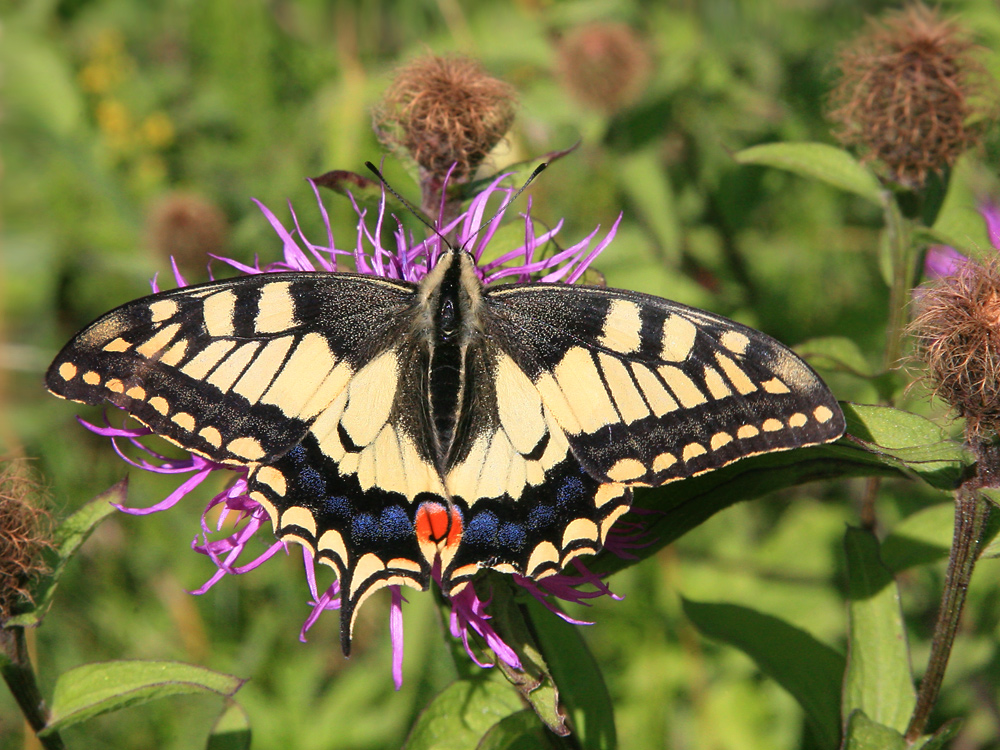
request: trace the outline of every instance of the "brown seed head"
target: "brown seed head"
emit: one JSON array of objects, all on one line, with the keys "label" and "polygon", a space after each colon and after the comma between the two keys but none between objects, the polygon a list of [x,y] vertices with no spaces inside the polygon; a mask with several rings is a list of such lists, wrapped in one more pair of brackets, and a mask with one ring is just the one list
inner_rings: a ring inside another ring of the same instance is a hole
[{"label": "brown seed head", "polygon": [[563,84],[572,96],[586,106],[610,114],[625,108],[637,100],[645,88],[652,70],[652,59],[647,46],[635,30],[625,24],[618,23],[597,22],[574,29],[557,43],[557,73]]},{"label": "brown seed head", "polygon": [[32,478],[24,461],[9,462],[0,469],[0,622],[15,614],[18,606],[32,599],[30,591],[33,579],[49,571],[43,559],[43,551],[52,546],[50,539],[50,518],[47,512],[39,507],[42,494],[38,483]]},{"label": "brown seed head", "polygon": [[160,257],[175,259],[182,270],[202,272],[209,261],[209,254],[218,254],[224,249],[228,233],[228,222],[222,210],[212,202],[198,195],[184,192],[174,192],[165,196],[153,205],[147,217],[147,235],[149,244]]},{"label": "brown seed head", "polygon": [[993,106],[985,100],[993,92],[983,67],[975,57],[977,50],[960,25],[919,3],[880,19],[869,19],[867,30],[839,52],[840,80],[830,96],[830,119],[838,126],[834,133],[845,145],[857,148],[865,160],[877,160],[886,168],[891,179],[911,189],[922,187],[929,172],[941,172],[952,165],[961,153],[979,141],[983,120],[994,116]]},{"label": "brown seed head", "polygon": [[483,160],[508,131],[514,119],[516,99],[514,89],[508,84],[489,75],[478,61],[460,56],[426,56],[417,59],[399,70],[380,104],[373,113],[374,129],[381,142],[395,153],[405,152],[421,167],[424,180],[440,183],[454,164],[452,180],[467,181]]},{"label": "brown seed head", "polygon": [[954,275],[943,278],[925,290],[918,300],[919,312],[909,329],[916,340],[916,356],[927,365],[926,378],[935,395],[952,405],[967,422],[967,432],[973,434],[996,433],[1000,427],[1000,261],[995,260],[983,265],[968,260]]}]

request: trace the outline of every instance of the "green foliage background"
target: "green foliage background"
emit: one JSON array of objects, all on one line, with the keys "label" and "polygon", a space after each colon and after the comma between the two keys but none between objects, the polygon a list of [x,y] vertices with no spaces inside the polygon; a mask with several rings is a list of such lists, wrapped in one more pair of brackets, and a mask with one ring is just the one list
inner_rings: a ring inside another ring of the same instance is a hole
[{"label": "green foliage background", "polygon": [[[882,357],[887,292],[878,267],[880,212],[857,197],[783,171],[737,164],[733,152],[771,141],[832,141],[823,113],[836,47],[862,27],[861,18],[893,4],[827,0],[710,0],[706,2],[382,0],[378,1],[264,0],[8,0],[0,6],[0,63],[3,67],[2,176],[0,250],[0,455],[33,457],[62,516],[117,481],[126,470],[107,445],[74,424],[75,407],[46,396],[40,382],[46,364],[74,331],[117,304],[147,293],[149,278],[170,268],[150,247],[145,225],[152,205],[172,190],[195,191],[221,206],[231,226],[224,253],[245,262],[275,260],[281,245],[249,198],[258,198],[284,219],[291,199],[311,236],[323,236],[306,179],[331,169],[361,170],[384,153],[370,129],[370,112],[396,65],[428,51],[470,53],[519,90],[521,110],[514,129],[493,160],[493,168],[582,142],[577,152],[553,165],[531,188],[535,216],[551,224],[564,217],[564,244],[625,214],[617,239],[596,264],[611,286],[639,289],[732,316],[791,344],[832,335],[853,339],[873,367]],[[86,662],[111,659],[179,660],[250,678],[237,697],[251,718],[256,748],[398,748],[423,707],[456,676],[432,595],[407,591],[405,685],[394,693],[389,671],[388,596],[376,596],[361,612],[352,660],[339,655],[336,615],[322,618],[304,646],[297,638],[309,596],[296,553],[197,598],[187,595],[211,574],[210,562],[189,550],[201,508],[196,499],[151,519],[114,515],[95,532],[64,577],[54,608],[37,634],[37,663],[48,691],[56,675]],[[780,618],[845,654],[847,626],[844,525],[856,524],[863,479],[799,488],[729,508],[646,561],[609,579],[624,601],[601,601],[578,615],[596,622],[584,632],[609,685],[621,747],[739,750],[822,747],[795,700],[738,650],[703,637],[685,614],[681,601],[734,603]],[[984,560],[978,571],[934,726],[963,715],[962,748],[998,748],[1000,590],[995,560]],[[612,116],[588,110],[571,97],[554,71],[556,38],[579,24],[596,20],[627,21],[646,38],[655,65],[642,99]],[[877,508],[884,533],[921,521],[928,557],[896,564],[915,670],[924,669],[950,535],[950,496],[901,479],[886,483]],[[184,748],[203,745],[222,701],[180,696],[107,715],[64,734],[70,748]],[[974,199],[997,190],[997,138],[961,162],[946,221],[966,247],[989,248]],[[978,35],[989,71],[1000,74],[1000,10],[989,0],[942,3]],[[838,398],[875,404],[879,394],[870,380],[823,370]],[[175,482],[133,471],[129,502],[146,506],[168,494]],[[0,749],[22,747],[22,726],[12,699],[0,691]],[[352,244],[357,219],[346,200],[326,198],[340,242]],[[393,184],[414,195],[404,169],[390,157],[385,170]],[[905,406],[938,417],[944,414],[914,388]]]}]

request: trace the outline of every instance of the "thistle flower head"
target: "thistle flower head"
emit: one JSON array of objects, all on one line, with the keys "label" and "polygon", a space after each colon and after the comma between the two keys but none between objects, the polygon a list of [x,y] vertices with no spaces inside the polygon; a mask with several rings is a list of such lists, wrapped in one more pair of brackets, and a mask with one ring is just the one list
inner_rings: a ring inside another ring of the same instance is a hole
[{"label": "thistle flower head", "polygon": [[982,66],[975,57],[976,48],[958,24],[919,3],[880,19],[870,19],[867,29],[839,53],[840,81],[830,96],[830,119],[838,126],[835,135],[846,145],[858,148],[864,159],[877,161],[886,169],[889,178],[911,189],[921,188],[930,172],[942,172],[953,164],[960,154],[978,142],[981,129],[976,121],[994,114],[983,97],[991,92]]},{"label": "thistle flower head", "polygon": [[[966,419],[967,432],[971,435],[995,433],[1000,429],[1000,255],[978,264],[949,248],[933,250],[937,259],[932,267],[928,260],[928,270],[948,271],[916,297],[919,312],[909,328],[916,341],[916,355],[927,367],[926,378],[934,394],[953,406],[959,415]],[[994,232],[997,209],[988,205],[984,209],[995,245],[1000,244]]]},{"label": "thistle flower head", "polygon": [[219,207],[202,196],[184,192],[173,192],[163,197],[153,205],[147,216],[146,230],[149,246],[161,259],[173,258],[181,269],[193,271],[202,271],[208,256],[223,252],[228,232],[227,219]]},{"label": "thistle flower head", "polygon": [[644,90],[652,71],[653,61],[645,42],[634,29],[623,23],[596,22],[575,28],[557,42],[557,55],[556,72],[563,85],[573,97],[587,107],[611,114],[625,108],[636,101]]},{"label": "thistle flower head", "polygon": [[417,59],[399,70],[373,116],[375,130],[381,142],[397,154],[404,153],[419,165],[423,174],[421,182],[428,181],[440,186],[450,172],[452,181],[463,182],[469,179],[483,160],[508,131],[514,119],[516,94],[511,86],[489,75],[478,61],[466,57],[429,55]]},{"label": "thistle flower head", "polygon": [[31,601],[31,584],[34,579],[48,572],[48,568],[43,559],[44,550],[52,547],[48,528],[50,519],[47,513],[39,504],[39,485],[32,478],[24,462],[9,462],[0,469],[0,624],[17,611],[18,606]]},{"label": "thistle flower head", "polygon": [[[450,235],[476,259],[476,273],[487,284],[503,279],[575,282],[614,237],[621,217],[604,237],[594,243],[599,228],[579,242],[551,253],[545,251],[563,224],[539,231],[531,217],[531,203],[521,217],[523,242],[502,252],[491,249],[506,207],[496,221],[485,223],[492,215],[491,200],[505,206],[513,191],[501,186],[501,176],[472,200],[467,210],[450,220],[440,217],[441,234],[418,241],[400,223],[387,217],[383,199],[372,222],[361,208],[352,244],[337,245],[316,186],[312,185],[327,231],[324,240],[316,244],[300,233],[295,212],[291,211],[294,229],[288,230],[268,208],[258,204],[284,245],[281,259],[272,263],[247,265],[224,257],[219,259],[243,273],[350,270],[414,282],[421,280],[448,249],[441,235]],[[239,469],[229,487],[212,498],[202,512],[200,529],[191,547],[211,560],[217,570],[195,593],[202,594],[228,575],[248,573],[280,552],[288,552],[287,543],[270,538],[271,521],[264,507],[247,495],[246,470]],[[235,470],[193,454],[178,459],[159,454],[142,441],[152,432],[146,427],[83,424],[93,431],[111,439],[120,457],[139,469],[185,477],[175,492],[148,508],[119,508],[139,516],[168,509],[180,503],[214,472]],[[491,626],[487,603],[471,583],[453,595],[450,631],[465,643],[471,657],[479,662],[469,643],[470,637],[484,641],[499,659],[518,669],[518,657]],[[518,578],[529,592],[547,601],[552,596],[577,602],[611,592],[576,560],[577,575],[553,575],[538,584]],[[301,640],[323,612],[341,608],[339,580],[324,588],[318,585],[311,551],[303,549],[303,560],[311,597],[309,613],[300,633]],[[391,586],[390,620],[393,648],[393,675],[398,687],[402,678],[402,594],[398,586]],[[182,272],[174,262],[174,276],[179,287],[187,285]],[[260,553],[258,532],[272,540]]]}]

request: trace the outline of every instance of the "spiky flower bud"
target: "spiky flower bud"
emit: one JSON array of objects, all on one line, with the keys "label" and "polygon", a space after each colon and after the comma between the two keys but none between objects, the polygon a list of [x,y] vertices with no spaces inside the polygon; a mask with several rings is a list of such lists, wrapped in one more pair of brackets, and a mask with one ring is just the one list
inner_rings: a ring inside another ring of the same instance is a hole
[{"label": "spiky flower bud", "polygon": [[39,485],[30,475],[24,462],[11,462],[0,468],[0,623],[15,613],[19,606],[31,601],[31,582],[48,571],[42,555],[45,549],[51,547],[48,530],[49,516],[39,505]]},{"label": "spiky flower bud", "polygon": [[165,259],[173,258],[182,270],[202,273],[211,259],[209,255],[217,255],[224,250],[228,233],[228,222],[222,210],[212,202],[198,195],[184,192],[173,192],[160,199],[148,213],[146,230],[149,244],[156,254]]},{"label": "spiky flower bud", "polygon": [[984,69],[975,56],[977,49],[960,25],[920,3],[878,19],[869,19],[867,30],[840,51],[838,61],[841,77],[830,98],[830,118],[838,127],[834,134],[846,145],[857,148],[864,159],[879,161],[893,181],[913,190],[923,186],[929,173],[941,173],[953,164],[960,154],[979,141],[982,121],[994,115],[984,97],[991,92]]},{"label": "spiky flower bud", "polygon": [[917,342],[917,355],[927,366],[926,378],[934,394],[953,406],[966,421],[966,432],[971,436],[996,433],[1000,427],[1000,258],[982,264],[970,261],[963,262],[952,275],[941,278],[918,297],[919,313],[911,325],[911,331]]},{"label": "spiky flower bud", "polygon": [[477,60],[459,56],[426,56],[417,59],[399,70],[373,115],[374,128],[381,142],[392,151],[409,155],[421,168],[421,181],[441,185],[452,166],[451,179],[459,182],[468,180],[488,154],[509,130],[515,115],[515,91],[510,85],[489,75]]},{"label": "spiky flower bud", "polygon": [[564,86],[573,97],[587,107],[612,114],[634,103],[644,90],[652,70],[652,58],[644,41],[633,28],[621,23],[596,22],[576,28],[557,42],[557,73]]}]

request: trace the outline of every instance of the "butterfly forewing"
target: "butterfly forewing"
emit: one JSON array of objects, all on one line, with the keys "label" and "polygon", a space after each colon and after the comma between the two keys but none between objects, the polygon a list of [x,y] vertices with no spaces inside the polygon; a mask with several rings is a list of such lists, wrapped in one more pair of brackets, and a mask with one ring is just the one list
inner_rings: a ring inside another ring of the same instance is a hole
[{"label": "butterfly forewing", "polygon": [[365,334],[371,330],[393,330],[414,293],[411,287],[365,276],[304,274],[262,274],[174,290],[131,302],[103,316],[71,341],[52,363],[45,381],[50,391],[62,397],[94,405],[106,400],[126,410],[157,433],[194,452],[220,462],[240,465],[281,455],[301,439],[308,424],[340,393],[356,371],[377,352],[379,343]]},{"label": "butterfly forewing", "polygon": [[654,486],[719,467],[745,456],[827,442],[840,436],[845,428],[841,412],[832,395],[814,372],[788,349],[762,333],[717,316],[656,297],[618,290],[550,285],[523,285],[493,289],[486,295],[498,339],[536,388],[541,399],[564,430],[573,453],[590,474],[604,481]]}]

